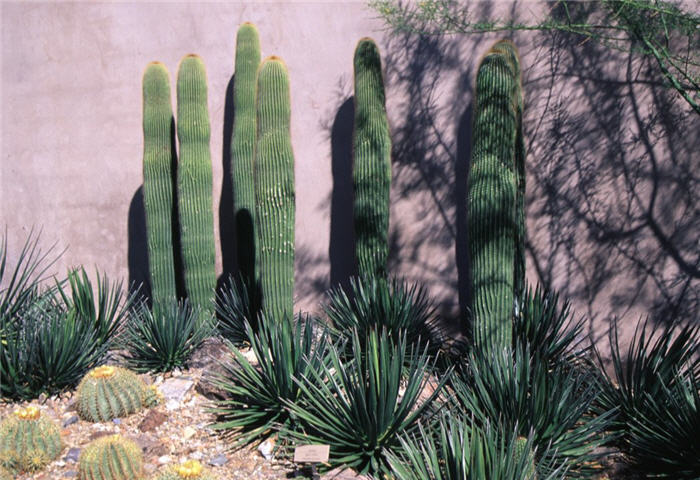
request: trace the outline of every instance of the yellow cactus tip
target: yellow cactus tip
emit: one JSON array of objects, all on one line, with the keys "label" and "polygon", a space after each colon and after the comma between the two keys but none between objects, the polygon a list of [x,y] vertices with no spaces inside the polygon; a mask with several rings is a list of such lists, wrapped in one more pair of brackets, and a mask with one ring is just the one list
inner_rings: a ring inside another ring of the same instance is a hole
[{"label": "yellow cactus tip", "polygon": [[102,366],[95,368],[91,373],[92,378],[107,378],[112,377],[115,373],[115,368],[111,366]]},{"label": "yellow cactus tip", "polygon": [[188,479],[193,478],[198,478],[202,471],[202,466],[199,461],[195,460],[188,460],[175,468],[175,471],[180,478]]},{"label": "yellow cactus tip", "polygon": [[15,413],[20,419],[27,420],[37,420],[40,416],[40,411],[38,407],[34,406],[28,406],[30,407],[23,408],[16,411]]}]

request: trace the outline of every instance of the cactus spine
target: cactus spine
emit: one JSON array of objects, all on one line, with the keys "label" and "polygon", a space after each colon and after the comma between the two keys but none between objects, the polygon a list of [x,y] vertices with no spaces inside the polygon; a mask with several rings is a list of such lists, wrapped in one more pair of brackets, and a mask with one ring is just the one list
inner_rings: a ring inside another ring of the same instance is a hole
[{"label": "cactus spine", "polygon": [[210,137],[210,127],[207,103],[207,89],[205,68],[201,58],[195,55],[188,55],[180,63],[177,79],[177,134],[179,142],[178,189],[178,199],[185,286],[191,304],[203,312],[212,312],[214,291],[216,283],[214,230],[212,204],[212,168],[209,145]]},{"label": "cactus spine", "polygon": [[87,373],[77,388],[77,413],[82,419],[93,422],[104,422],[116,418],[126,416],[139,411],[150,398],[148,389],[135,373],[123,368],[110,366],[100,366]]},{"label": "cactus spine", "polygon": [[354,154],[353,185],[355,198],[354,203],[354,224],[356,239],[356,253],[358,264],[358,273],[362,276],[369,275],[386,276],[386,265],[388,253],[388,236],[391,175],[391,141],[385,105],[385,93],[379,51],[373,40],[369,38],[362,38],[356,48],[354,58],[355,117],[354,122]]},{"label": "cactus spine", "polygon": [[171,142],[174,126],[168,70],[161,62],[153,62],[148,65],[143,77],[143,128],[144,142],[143,165],[143,188],[148,238],[148,249],[152,296],[154,305],[163,305],[177,297],[173,247],[174,225],[178,221],[174,216],[173,183],[174,179],[173,163],[174,155]]},{"label": "cactus spine", "polygon": [[99,438],[90,443],[81,453],[79,459],[79,479],[84,480],[139,480],[143,478],[143,457],[140,447],[134,442],[118,435],[113,435]]},{"label": "cactus spine", "polygon": [[207,469],[203,468],[201,464],[196,460],[189,460],[179,465],[170,467],[156,477],[155,480],[216,480],[216,477]]},{"label": "cactus spine", "polygon": [[234,112],[234,122],[231,143],[231,154],[234,197],[234,210],[236,233],[238,266],[243,277],[252,288],[256,282],[256,260],[257,262],[255,223],[255,198],[254,169],[256,134],[256,106],[255,97],[257,72],[261,59],[258,31],[253,24],[246,22],[238,30],[236,42],[235,69],[235,79],[233,92]]},{"label": "cactus spine", "polygon": [[294,163],[290,131],[290,99],[288,74],[285,64],[279,57],[272,56],[265,59],[258,70],[256,104],[257,130],[255,160],[256,222],[258,233],[260,258],[259,262],[263,307],[267,314],[279,319],[293,315],[295,206]]},{"label": "cactus spine", "polygon": [[63,447],[58,426],[49,419],[42,415],[38,407],[31,406],[18,410],[0,423],[0,466],[13,473],[40,470],[58,456]]},{"label": "cactus spine", "polygon": [[468,229],[471,270],[473,333],[475,346],[486,352],[512,345],[512,317],[516,295],[524,284],[524,158],[524,146],[521,129],[522,101],[518,55],[513,43],[501,41],[493,46],[482,60],[477,74],[476,87],[476,102],[473,126],[473,145],[469,183]]}]

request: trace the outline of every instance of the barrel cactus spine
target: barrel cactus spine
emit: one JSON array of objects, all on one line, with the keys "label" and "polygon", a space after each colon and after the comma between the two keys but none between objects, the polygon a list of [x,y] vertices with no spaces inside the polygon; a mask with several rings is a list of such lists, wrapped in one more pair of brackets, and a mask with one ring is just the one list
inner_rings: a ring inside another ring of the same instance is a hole
[{"label": "barrel cactus spine", "polygon": [[210,151],[210,126],[207,102],[207,81],[204,63],[198,55],[190,54],[183,58],[179,66],[177,78],[177,135],[179,143],[179,161],[177,174],[178,194],[178,201],[185,288],[192,306],[207,314],[213,314],[214,289],[216,285],[215,264],[215,253],[212,186],[212,167]]},{"label": "barrel cactus spine", "polygon": [[517,51],[511,42],[502,41],[495,44],[481,61],[476,80],[476,101],[473,126],[473,144],[469,184],[468,224],[472,298],[471,304],[474,344],[485,352],[510,346],[512,341],[512,323],[515,299],[524,285],[524,187],[524,146],[521,129],[522,101],[519,64]]},{"label": "barrel cactus spine", "polygon": [[256,77],[261,59],[259,36],[257,29],[252,23],[246,22],[239,27],[236,40],[235,67],[235,78],[233,91],[234,121],[231,142],[231,170],[233,179],[234,211],[238,266],[243,278],[251,289],[255,286],[257,279],[256,273],[257,247],[255,228],[255,186],[254,169],[256,134]]},{"label": "barrel cactus spine", "polygon": [[201,463],[196,460],[187,460],[179,465],[169,467],[155,478],[155,480],[216,480],[216,478],[207,468],[202,467]]},{"label": "barrel cactus spine", "polygon": [[81,452],[78,462],[79,478],[83,480],[140,480],[144,478],[143,455],[140,447],[134,442],[119,435],[111,435],[96,439],[92,442]]},{"label": "barrel cactus spine", "polygon": [[0,467],[6,469],[8,473],[14,473],[35,471],[41,469],[57,457],[63,448],[59,427],[41,412],[38,407],[31,406],[19,409],[0,423]]},{"label": "barrel cactus spine", "polygon": [[159,62],[152,62],[147,67],[143,77],[143,129],[144,141],[143,164],[143,191],[147,230],[149,267],[153,302],[154,306],[164,305],[177,297],[176,283],[175,256],[180,253],[175,251],[174,240],[177,236],[177,219],[174,200],[175,162],[175,153],[172,149],[174,119],[172,111],[169,73],[165,65]]},{"label": "barrel cactus spine", "polygon": [[82,419],[93,422],[104,422],[115,418],[127,416],[142,409],[148,397],[147,387],[136,374],[124,368],[111,366],[100,366],[87,373],[79,385],[76,392],[77,398],[77,413]]},{"label": "barrel cactus spine", "polygon": [[391,173],[391,140],[385,105],[385,93],[379,49],[371,38],[363,38],[358,42],[354,57],[354,91],[355,111],[353,144],[354,156],[353,176],[354,202],[354,224],[356,239],[356,252],[359,276],[373,276],[386,277],[386,265],[388,254],[388,238]]},{"label": "barrel cactus spine", "polygon": [[291,109],[288,71],[281,57],[271,56],[264,60],[258,69],[257,78],[256,112],[257,124],[255,163],[256,225],[258,231],[260,280],[262,294],[263,310],[274,319],[293,316],[295,208],[294,159],[291,141],[290,124]]}]

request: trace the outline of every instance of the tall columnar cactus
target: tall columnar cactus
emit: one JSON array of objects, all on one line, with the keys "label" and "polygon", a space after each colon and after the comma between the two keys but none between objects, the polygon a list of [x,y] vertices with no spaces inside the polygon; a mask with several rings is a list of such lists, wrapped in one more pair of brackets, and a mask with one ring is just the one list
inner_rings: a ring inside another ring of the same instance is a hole
[{"label": "tall columnar cactus", "polygon": [[260,260],[260,280],[263,298],[263,309],[269,315],[278,318],[293,315],[295,208],[294,159],[291,143],[290,126],[290,97],[288,71],[280,57],[272,56],[264,60],[258,70],[256,106],[257,124],[257,134],[255,158],[256,212],[256,225],[258,232]]},{"label": "tall columnar cactus", "polygon": [[143,126],[144,142],[143,165],[143,188],[147,230],[149,262],[153,305],[163,305],[177,297],[176,284],[174,238],[176,234],[174,227],[177,223],[173,193],[173,185],[175,177],[174,154],[171,143],[174,125],[171,101],[169,74],[165,66],[159,62],[153,62],[148,65],[143,77]]},{"label": "tall columnar cactus", "polygon": [[536,473],[535,458],[533,450],[529,446],[527,437],[517,437],[515,445],[515,458],[519,463],[525,457],[524,463],[526,464],[526,468],[525,472],[527,475],[526,480],[537,480]]},{"label": "tall columnar cactus", "polygon": [[79,476],[80,480],[140,480],[144,478],[143,455],[140,447],[134,442],[119,435],[112,435],[99,438],[90,443],[80,454],[78,464]]},{"label": "tall columnar cactus", "polygon": [[250,286],[254,286],[256,281],[256,265],[255,202],[254,164],[256,137],[256,106],[255,102],[256,76],[261,59],[258,31],[253,24],[246,22],[238,30],[236,42],[235,69],[235,77],[233,93],[234,111],[234,123],[231,142],[231,155],[234,197],[234,208],[237,248],[237,261],[241,273]]},{"label": "tall columnar cactus", "polygon": [[489,352],[512,344],[512,322],[515,298],[524,285],[524,190],[525,186],[524,167],[524,144],[521,131],[522,99],[518,54],[513,44],[507,41],[500,41],[491,48],[482,61],[477,74],[473,130],[473,144],[469,186],[468,226],[471,273],[473,332],[475,346]]},{"label": "tall columnar cactus", "polygon": [[58,426],[45,416],[43,416],[37,407],[30,406],[18,410],[0,423],[0,466],[14,473],[26,471],[33,471],[41,469],[59,455],[63,447]]},{"label": "tall columnar cactus", "polygon": [[386,276],[386,265],[388,253],[388,236],[391,175],[391,141],[385,105],[385,94],[380,55],[377,46],[371,38],[362,38],[356,48],[354,58],[355,117],[354,124],[354,166],[353,170],[354,206],[354,224],[356,240],[356,253],[358,264],[358,273],[362,276],[369,275]]},{"label": "tall columnar cactus", "polygon": [[104,422],[115,418],[127,416],[140,410],[150,400],[152,395],[142,380],[134,373],[124,368],[109,366],[100,366],[87,373],[80,383],[77,389],[77,412],[82,419],[94,422]]},{"label": "tall columnar cactus", "polygon": [[177,134],[179,142],[179,160],[177,176],[182,255],[185,286],[191,305],[203,312],[212,312],[214,291],[216,285],[212,185],[212,168],[209,143],[210,139],[210,127],[207,103],[207,84],[205,68],[200,57],[192,54],[185,57],[180,63],[177,79]]}]

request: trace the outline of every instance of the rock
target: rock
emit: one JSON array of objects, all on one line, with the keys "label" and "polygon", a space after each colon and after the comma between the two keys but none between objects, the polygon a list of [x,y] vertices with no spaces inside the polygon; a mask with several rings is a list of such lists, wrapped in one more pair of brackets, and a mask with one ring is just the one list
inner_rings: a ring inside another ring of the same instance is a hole
[{"label": "rock", "polygon": [[81,449],[77,448],[70,448],[66,455],[63,457],[63,461],[67,462],[68,463],[77,463],[80,455]]},{"label": "rock", "polygon": [[166,465],[167,464],[172,463],[172,458],[168,455],[163,455],[158,458],[158,464],[162,465]]},{"label": "rock", "polygon": [[75,415],[72,416],[63,422],[63,427],[65,428],[69,426],[78,422],[79,421],[79,417]]},{"label": "rock", "polygon": [[159,387],[160,392],[162,393],[166,401],[173,400],[181,404],[185,399],[186,394],[190,391],[194,384],[193,380],[185,378],[169,378],[162,383]]},{"label": "rock", "polygon": [[227,398],[227,393],[216,385],[215,380],[219,377],[225,375],[225,371],[222,365],[217,363],[208,368],[205,374],[197,383],[195,387],[196,392],[208,399],[213,400],[223,400]]},{"label": "rock", "polygon": [[187,426],[183,431],[183,438],[187,440],[194,436],[197,433],[195,429],[190,426]]},{"label": "rock", "polygon": [[171,399],[166,402],[165,406],[166,410],[171,411],[173,411],[179,409],[181,405],[181,403],[175,400]]},{"label": "rock", "polygon": [[111,435],[114,433],[113,432],[105,430],[99,430],[101,431],[94,432],[91,434],[89,438],[91,441],[105,436]]},{"label": "rock", "polygon": [[162,442],[147,435],[141,435],[133,439],[137,444],[147,456],[153,456],[157,457],[160,456],[165,455],[168,451],[167,447]]},{"label": "rock", "polygon": [[65,472],[62,476],[62,477],[67,478],[73,478],[77,477],[78,473],[77,471],[72,470]]},{"label": "rock", "polygon": [[212,337],[205,340],[203,344],[193,353],[188,365],[192,368],[200,368],[206,371],[215,366],[218,362],[227,358],[229,352],[228,348],[220,338]]},{"label": "rock", "polygon": [[221,454],[219,454],[209,460],[207,463],[212,466],[221,466],[225,465],[228,461],[228,459],[225,455]]},{"label": "rock", "polygon": [[143,432],[147,432],[155,430],[156,428],[164,423],[168,417],[165,413],[163,413],[156,409],[151,409],[146,415],[143,419],[138,426],[139,430]]},{"label": "rock", "polygon": [[270,437],[264,441],[260,443],[257,449],[266,460],[271,460],[273,457],[273,452],[275,443],[275,439],[272,437]]},{"label": "rock", "polygon": [[114,424],[119,425],[122,423],[122,420],[118,418],[115,418],[112,420]]}]

